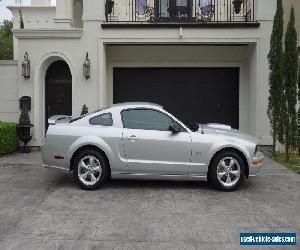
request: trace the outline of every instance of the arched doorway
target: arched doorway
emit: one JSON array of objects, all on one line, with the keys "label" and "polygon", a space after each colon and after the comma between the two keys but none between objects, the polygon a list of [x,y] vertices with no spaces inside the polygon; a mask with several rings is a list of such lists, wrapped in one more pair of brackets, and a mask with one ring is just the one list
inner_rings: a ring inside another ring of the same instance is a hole
[{"label": "arched doorway", "polygon": [[48,127],[48,118],[54,115],[72,115],[72,76],[68,65],[65,61],[59,60],[52,63],[47,70],[45,78],[45,115],[46,121],[45,120],[46,127],[46,131]]}]

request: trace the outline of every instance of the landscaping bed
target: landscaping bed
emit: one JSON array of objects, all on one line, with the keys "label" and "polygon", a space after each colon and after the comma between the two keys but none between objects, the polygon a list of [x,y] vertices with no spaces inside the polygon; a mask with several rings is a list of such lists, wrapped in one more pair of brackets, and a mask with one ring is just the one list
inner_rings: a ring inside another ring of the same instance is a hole
[{"label": "landscaping bed", "polygon": [[287,163],[287,161],[285,161],[285,154],[283,153],[276,153],[273,157],[274,160],[285,166],[289,169],[297,173],[298,174],[300,174],[300,156],[298,155],[290,155],[290,159]]}]

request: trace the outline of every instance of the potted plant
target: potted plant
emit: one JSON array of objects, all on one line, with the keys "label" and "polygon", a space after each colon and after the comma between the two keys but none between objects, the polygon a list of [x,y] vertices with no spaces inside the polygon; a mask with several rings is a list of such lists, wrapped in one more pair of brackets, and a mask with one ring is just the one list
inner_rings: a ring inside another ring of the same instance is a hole
[{"label": "potted plant", "polygon": [[112,12],[114,5],[114,1],[112,0],[107,0],[106,3],[106,14],[110,14],[108,15],[112,14]]},{"label": "potted plant", "polygon": [[30,151],[30,150],[27,146],[27,145],[30,141],[32,138],[31,133],[30,135],[30,130],[33,126],[31,123],[29,116],[28,111],[26,108],[22,108],[21,113],[19,119],[19,124],[17,125],[18,131],[18,136],[21,142],[22,141],[24,143],[23,147],[21,150],[22,153],[29,153]]},{"label": "potted plant", "polygon": [[234,7],[234,10],[235,14],[239,14],[241,11],[241,5],[242,5],[244,0],[233,0],[232,3]]},{"label": "potted plant", "polygon": [[88,114],[88,108],[85,103],[82,107],[81,116],[85,116],[83,115]]}]

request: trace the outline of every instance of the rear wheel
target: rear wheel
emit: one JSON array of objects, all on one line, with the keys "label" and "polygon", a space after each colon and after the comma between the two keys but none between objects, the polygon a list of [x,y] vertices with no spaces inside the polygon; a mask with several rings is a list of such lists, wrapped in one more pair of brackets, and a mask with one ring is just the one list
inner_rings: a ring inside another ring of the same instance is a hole
[{"label": "rear wheel", "polygon": [[213,160],[210,169],[209,174],[209,178],[213,185],[218,189],[224,191],[233,191],[239,188],[242,183],[243,183],[244,179],[245,168],[243,160],[240,155],[233,151],[223,151],[216,156]]},{"label": "rear wheel", "polygon": [[86,149],[77,155],[74,161],[73,170],[73,174],[76,181],[80,186],[81,188],[91,190],[99,188],[107,179],[108,174],[109,170],[107,161],[103,155],[97,151],[92,149]]}]

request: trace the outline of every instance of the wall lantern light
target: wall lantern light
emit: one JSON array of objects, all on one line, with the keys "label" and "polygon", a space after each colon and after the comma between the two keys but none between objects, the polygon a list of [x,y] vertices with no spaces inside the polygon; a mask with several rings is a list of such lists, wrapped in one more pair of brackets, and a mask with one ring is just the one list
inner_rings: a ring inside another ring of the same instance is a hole
[{"label": "wall lantern light", "polygon": [[90,77],[90,61],[88,57],[88,51],[86,54],[86,58],[83,65],[83,76],[87,79],[91,78]]},{"label": "wall lantern light", "polygon": [[24,57],[24,61],[22,63],[22,75],[25,79],[29,79],[30,77],[30,60],[28,58],[28,54],[29,53],[25,52]]}]

